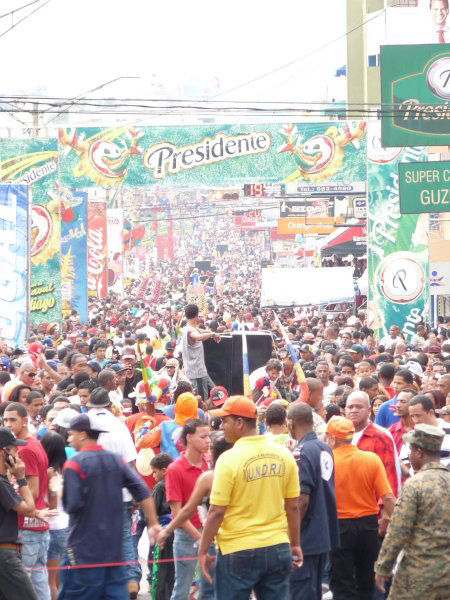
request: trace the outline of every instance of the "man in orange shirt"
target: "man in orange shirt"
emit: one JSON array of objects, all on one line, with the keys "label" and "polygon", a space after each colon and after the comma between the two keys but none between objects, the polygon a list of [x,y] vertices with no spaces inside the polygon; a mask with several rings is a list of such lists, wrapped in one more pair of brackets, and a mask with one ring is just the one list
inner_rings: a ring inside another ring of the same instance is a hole
[{"label": "man in orange shirt", "polygon": [[353,423],[344,417],[333,416],[327,424],[327,442],[333,448],[335,464],[335,474],[336,496],[340,534],[340,548],[331,552],[330,588],[333,593],[333,600],[371,600],[375,586],[374,571],[374,564],[377,558],[379,546],[377,517],[379,510],[378,499],[382,499],[386,513],[389,517],[394,510],[395,500],[381,459],[374,453],[360,450],[351,444],[355,429]]}]

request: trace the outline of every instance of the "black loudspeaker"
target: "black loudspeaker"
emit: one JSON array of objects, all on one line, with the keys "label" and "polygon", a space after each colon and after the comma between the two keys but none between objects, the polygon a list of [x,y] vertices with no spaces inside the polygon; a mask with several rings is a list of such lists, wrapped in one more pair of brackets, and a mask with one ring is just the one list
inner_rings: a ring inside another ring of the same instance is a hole
[{"label": "black loudspeaker", "polygon": [[[228,391],[230,395],[243,394],[243,369],[242,346],[242,335],[239,331],[222,337],[220,343],[210,340],[204,341],[205,363],[208,373],[216,385],[224,386]],[[269,333],[259,332],[246,332],[250,374],[254,370],[265,365],[272,355],[272,338]]]},{"label": "black loudspeaker", "polygon": [[212,269],[211,262],[210,260],[203,260],[199,261],[195,261],[194,265],[199,271],[200,272],[204,271],[204,272],[213,270]]}]

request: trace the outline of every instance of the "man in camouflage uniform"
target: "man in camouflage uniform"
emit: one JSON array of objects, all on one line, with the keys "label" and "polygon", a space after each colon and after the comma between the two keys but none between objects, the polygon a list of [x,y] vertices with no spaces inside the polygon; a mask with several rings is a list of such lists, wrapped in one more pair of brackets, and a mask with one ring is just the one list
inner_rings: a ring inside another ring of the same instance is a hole
[{"label": "man in camouflage uniform", "polygon": [[391,576],[394,564],[399,556],[399,563],[388,598],[393,600],[447,600],[450,596],[450,473],[440,462],[440,450],[444,434],[441,429],[427,424],[417,424],[414,429],[403,436],[404,441],[410,444],[410,462],[416,474],[406,481],[392,516],[390,524],[375,566],[377,587],[384,592],[384,579]]}]

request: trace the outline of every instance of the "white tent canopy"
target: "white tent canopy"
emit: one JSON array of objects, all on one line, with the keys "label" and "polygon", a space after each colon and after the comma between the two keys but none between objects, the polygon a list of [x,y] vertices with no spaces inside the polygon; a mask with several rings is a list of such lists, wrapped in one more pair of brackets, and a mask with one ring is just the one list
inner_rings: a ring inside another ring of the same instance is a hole
[{"label": "white tent canopy", "polygon": [[270,268],[262,269],[262,279],[261,306],[297,306],[325,304],[349,301],[354,301],[353,267],[333,267],[331,268]]}]

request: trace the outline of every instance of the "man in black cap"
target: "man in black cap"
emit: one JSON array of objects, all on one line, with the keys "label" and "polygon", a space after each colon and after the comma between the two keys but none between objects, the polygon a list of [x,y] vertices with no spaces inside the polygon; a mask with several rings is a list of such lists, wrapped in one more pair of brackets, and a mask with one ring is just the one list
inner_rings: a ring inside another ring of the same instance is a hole
[{"label": "man in black cap", "polygon": [[176,347],[176,342],[172,341],[168,341],[165,346],[166,352],[163,356],[156,359],[155,364],[155,371],[159,371],[164,368],[168,359],[174,358],[174,354]]},{"label": "man in black cap", "polygon": [[[8,428],[0,427],[0,598],[7,600],[37,600],[37,596],[30,579],[21,562],[21,546],[18,542],[18,515],[32,515],[35,510],[35,506],[32,494],[25,477],[25,465],[16,454],[18,446],[26,446],[26,441],[17,439]],[[14,477],[18,486],[18,494],[7,478],[8,473]]]},{"label": "man in black cap", "polygon": [[[122,519],[123,510],[122,487],[126,487],[144,511],[149,527],[149,534],[152,538],[159,530],[158,520],[148,488],[135,471],[125,464],[120,456],[102,448],[97,442],[99,436],[106,431],[97,423],[95,415],[83,414],[74,418],[70,424],[69,435],[69,442],[78,452],[66,462],[64,468],[63,505],[70,518],[68,545],[63,564],[73,566],[99,564],[109,565],[123,562],[122,541],[123,530]],[[127,598],[127,580],[126,567],[120,566],[95,567],[65,570],[61,572],[61,588],[57,599],[64,600],[75,597],[79,600],[98,598]]]}]

